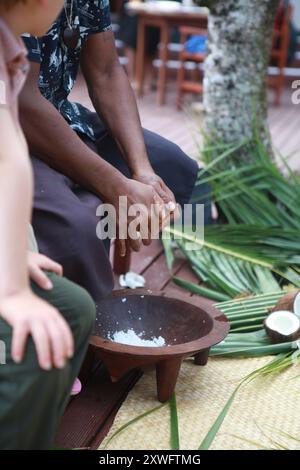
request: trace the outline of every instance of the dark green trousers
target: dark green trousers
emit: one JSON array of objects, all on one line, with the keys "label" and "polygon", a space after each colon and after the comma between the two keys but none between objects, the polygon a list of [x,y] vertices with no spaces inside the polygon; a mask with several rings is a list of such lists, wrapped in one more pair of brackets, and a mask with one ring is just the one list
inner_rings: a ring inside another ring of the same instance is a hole
[{"label": "dark green trousers", "polygon": [[64,278],[49,274],[54,286],[52,291],[43,291],[35,285],[32,286],[36,294],[58,308],[73,332],[75,344],[75,354],[62,370],[55,369],[48,371],[41,370],[38,364],[34,345],[32,339],[28,339],[24,361],[20,364],[15,364],[11,358],[11,348],[12,330],[8,324],[0,318],[0,338],[3,357],[3,345],[5,344],[6,364],[0,364],[0,449],[50,449],[53,445],[54,435],[69,399],[71,387],[78,373],[86,352],[89,338],[95,318],[95,306],[88,293],[83,289]]}]

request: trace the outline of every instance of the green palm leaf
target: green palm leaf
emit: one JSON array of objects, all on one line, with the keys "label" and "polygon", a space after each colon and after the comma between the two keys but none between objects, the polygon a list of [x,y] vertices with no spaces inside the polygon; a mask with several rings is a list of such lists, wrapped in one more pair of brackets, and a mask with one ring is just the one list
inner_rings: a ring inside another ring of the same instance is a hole
[{"label": "green palm leaf", "polygon": [[176,396],[175,392],[174,392],[171,399],[169,403],[170,409],[170,413],[171,435],[171,449],[174,450],[179,450],[180,448],[179,431],[178,418],[177,407]]}]

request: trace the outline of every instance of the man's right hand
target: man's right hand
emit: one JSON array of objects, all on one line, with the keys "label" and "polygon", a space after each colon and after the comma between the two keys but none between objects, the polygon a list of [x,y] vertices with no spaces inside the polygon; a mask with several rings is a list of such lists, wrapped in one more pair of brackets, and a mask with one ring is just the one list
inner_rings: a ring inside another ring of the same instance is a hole
[{"label": "man's right hand", "polygon": [[66,321],[60,314],[58,310],[34,294],[29,287],[18,293],[10,295],[0,301],[0,316],[13,328],[12,345],[12,358],[17,364],[22,361],[28,336],[31,335],[35,344],[39,364],[42,369],[49,370],[53,367],[58,368],[63,368],[67,359],[70,359],[74,353],[74,340],[70,329]]},{"label": "man's right hand", "polygon": [[142,243],[147,246],[151,243],[151,239],[156,238],[166,222],[167,211],[165,203],[152,186],[127,178],[123,185],[118,188],[114,188],[114,194],[108,198],[108,202],[114,205],[117,213],[117,227],[120,231],[119,220],[127,220],[127,230],[134,217],[129,215],[123,208],[119,208],[119,196],[127,196],[127,205],[128,211],[133,204],[139,205],[140,210],[139,213],[140,226],[131,238],[129,232],[128,236],[128,243],[126,244],[126,240],[118,238],[118,246],[121,256],[125,256],[126,252],[126,245],[130,247],[133,251],[139,251]]}]

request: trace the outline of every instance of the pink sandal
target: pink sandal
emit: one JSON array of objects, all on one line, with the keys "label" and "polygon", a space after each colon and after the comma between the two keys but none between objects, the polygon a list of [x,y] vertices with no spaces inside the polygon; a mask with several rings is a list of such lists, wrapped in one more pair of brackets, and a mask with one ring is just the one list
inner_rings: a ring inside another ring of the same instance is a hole
[{"label": "pink sandal", "polygon": [[79,394],[80,393],[82,389],[82,385],[79,379],[77,378],[76,378],[74,383],[72,387],[71,394],[71,396],[75,396]]}]

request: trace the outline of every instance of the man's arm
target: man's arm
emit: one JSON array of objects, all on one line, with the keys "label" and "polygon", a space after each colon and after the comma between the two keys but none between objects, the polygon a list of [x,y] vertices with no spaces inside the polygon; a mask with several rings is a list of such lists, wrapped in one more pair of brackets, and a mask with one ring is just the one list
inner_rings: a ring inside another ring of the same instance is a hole
[{"label": "man's arm", "polygon": [[118,145],[131,171],[132,178],[139,182],[151,185],[166,203],[175,203],[175,197],[159,176],[155,174],[149,161],[146,149],[140,120],[135,98],[127,76],[119,62],[115,46],[114,34],[110,31],[100,33],[91,35],[86,42],[82,54],[81,65],[88,87],[90,97],[97,112],[102,118]]},{"label": "man's arm", "polygon": [[146,151],[140,120],[135,98],[130,84],[122,66],[120,65],[115,46],[114,35],[111,30],[100,33],[91,35],[86,42],[82,54],[81,65],[88,87],[89,94],[96,111],[100,115],[116,141],[130,169],[133,174],[139,171],[141,166],[146,170],[151,168]]},{"label": "man's arm", "polygon": [[108,199],[113,185],[120,188],[124,186],[126,178],[121,173],[91,150],[76,134],[52,104],[42,96],[38,88],[39,64],[32,63],[31,70],[20,98],[20,115],[22,126],[29,144],[30,152],[37,156],[51,166],[106,200]]},{"label": "man's arm", "polygon": [[[146,208],[143,215],[146,225],[150,227],[151,213],[151,204],[158,204],[163,207],[163,202],[153,187],[143,182],[135,181],[127,178],[120,172],[94,152],[80,139],[52,104],[42,96],[38,88],[39,65],[33,63],[30,73],[20,99],[20,113],[21,121],[31,152],[51,166],[80,184],[114,206],[118,215],[119,201],[119,196],[128,196],[128,207],[133,204],[141,204]],[[130,239],[130,245],[132,249],[139,250],[141,241]],[[148,239],[143,242],[148,243]]]}]

